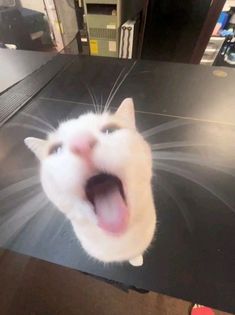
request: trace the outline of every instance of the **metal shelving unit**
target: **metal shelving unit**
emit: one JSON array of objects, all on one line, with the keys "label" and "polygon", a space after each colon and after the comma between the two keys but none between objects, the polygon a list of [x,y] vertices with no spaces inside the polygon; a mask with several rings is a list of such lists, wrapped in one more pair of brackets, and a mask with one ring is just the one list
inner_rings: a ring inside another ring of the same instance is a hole
[{"label": "metal shelving unit", "polygon": [[[205,65],[213,65],[215,61],[220,53],[223,46],[226,41],[226,37],[218,36],[214,36],[212,35],[205,50],[204,54],[201,60],[200,64]],[[232,8],[230,7],[235,7],[235,0],[227,0],[222,10],[222,12],[227,12]]]}]

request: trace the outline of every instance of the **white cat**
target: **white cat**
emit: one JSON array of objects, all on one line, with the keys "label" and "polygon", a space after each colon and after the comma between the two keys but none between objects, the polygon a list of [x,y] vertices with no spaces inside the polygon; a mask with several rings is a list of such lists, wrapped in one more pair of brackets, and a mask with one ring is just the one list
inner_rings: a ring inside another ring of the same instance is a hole
[{"label": "white cat", "polygon": [[115,114],[107,113],[97,114],[91,113],[85,114],[76,119],[72,119],[62,123],[55,132],[50,133],[47,140],[43,140],[30,137],[25,139],[25,143],[35,154],[41,162],[41,182],[44,190],[49,199],[68,217],[72,224],[74,230],[83,247],[89,255],[103,262],[120,262],[129,260],[133,265],[141,265],[143,261],[142,255],[152,241],[156,225],[156,213],[153,200],[151,183],[152,173],[152,159],[150,147],[136,129],[135,124],[133,100],[129,98],[124,100]]}]

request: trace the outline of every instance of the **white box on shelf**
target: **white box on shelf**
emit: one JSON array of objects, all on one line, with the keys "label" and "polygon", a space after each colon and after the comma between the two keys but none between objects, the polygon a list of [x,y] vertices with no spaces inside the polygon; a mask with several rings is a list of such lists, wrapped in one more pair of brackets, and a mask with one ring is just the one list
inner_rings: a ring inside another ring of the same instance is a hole
[{"label": "white box on shelf", "polygon": [[126,59],[130,59],[134,56],[133,55],[134,37],[136,21],[134,20],[128,20],[128,21],[124,23],[121,27],[121,32],[119,50],[119,57],[122,58]]}]

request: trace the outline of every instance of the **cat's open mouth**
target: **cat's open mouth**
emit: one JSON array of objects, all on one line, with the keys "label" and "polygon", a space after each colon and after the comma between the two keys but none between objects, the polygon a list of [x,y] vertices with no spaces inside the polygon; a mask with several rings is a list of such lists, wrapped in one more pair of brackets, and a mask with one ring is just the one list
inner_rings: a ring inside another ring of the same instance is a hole
[{"label": "cat's open mouth", "polygon": [[95,213],[98,219],[98,223],[101,228],[107,232],[118,234],[123,233],[126,229],[128,222],[129,213],[126,201],[125,196],[123,185],[120,179],[116,176],[104,173],[99,174],[94,176],[89,179],[86,184],[85,190],[87,198],[92,204],[94,208]]}]

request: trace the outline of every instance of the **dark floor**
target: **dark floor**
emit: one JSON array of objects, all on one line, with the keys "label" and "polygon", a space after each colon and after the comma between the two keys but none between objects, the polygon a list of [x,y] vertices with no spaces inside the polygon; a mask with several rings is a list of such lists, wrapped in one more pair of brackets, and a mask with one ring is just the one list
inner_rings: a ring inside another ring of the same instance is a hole
[{"label": "dark floor", "polygon": [[[191,303],[157,294],[151,293],[142,294],[134,291],[126,292],[104,282],[70,269],[6,251],[0,251],[0,315],[63,315],[94,314],[107,315],[134,314],[185,315],[189,314]],[[215,315],[221,315],[226,313],[216,311]]]}]

